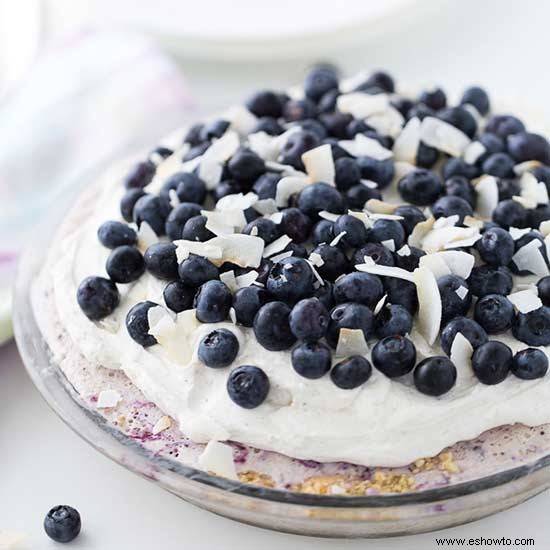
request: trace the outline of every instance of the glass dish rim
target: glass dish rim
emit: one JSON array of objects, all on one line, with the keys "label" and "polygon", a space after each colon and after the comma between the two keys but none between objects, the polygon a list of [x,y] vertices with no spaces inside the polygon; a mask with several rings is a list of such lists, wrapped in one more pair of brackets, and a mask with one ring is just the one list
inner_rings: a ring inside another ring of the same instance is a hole
[{"label": "glass dish rim", "polygon": [[[13,304],[13,325],[15,339],[27,373],[45,401],[64,423],[95,449],[118,464],[142,476],[144,472],[136,467],[137,463],[162,469],[164,473],[178,475],[191,482],[195,482],[218,490],[273,503],[340,509],[382,508],[421,504],[435,504],[442,501],[466,496],[502,486],[527,476],[550,465],[550,453],[531,462],[492,474],[453,485],[414,492],[358,496],[326,495],[307,494],[265,487],[221,477],[170,459],[157,457],[134,440],[109,424],[104,417],[84,404],[58,365],[54,362],[48,345],[36,321],[32,306],[30,293],[39,260],[44,258],[54,235],[65,216],[87,184],[94,184],[96,178],[107,170],[111,164],[107,163],[88,172],[68,190],[66,197],[60,200],[35,227],[33,233],[40,236],[36,241],[27,243],[19,259],[14,287]],[[132,452],[137,451],[137,462],[130,463],[119,460],[115,453],[103,448],[72,425],[71,420],[62,406],[58,404],[41,377],[41,370],[33,364],[32,353],[24,336],[25,332],[31,332],[32,340],[39,336],[40,359],[54,369],[55,376],[62,389],[87,418],[93,422],[108,437],[113,438]],[[168,491],[174,492],[174,488],[163,479],[157,479],[158,483]]]}]

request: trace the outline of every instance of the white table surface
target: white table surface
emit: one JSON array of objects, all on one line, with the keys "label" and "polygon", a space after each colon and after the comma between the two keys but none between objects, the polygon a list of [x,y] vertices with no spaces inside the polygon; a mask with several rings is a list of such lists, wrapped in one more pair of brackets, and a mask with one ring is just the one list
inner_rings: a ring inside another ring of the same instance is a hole
[{"label": "white table surface", "polygon": [[[550,532],[547,519],[550,502],[550,493],[543,494],[513,509],[471,524],[437,533],[373,541],[333,541],[285,535],[239,524],[191,506],[104,458],[81,440],[52,413],[29,381],[13,343],[0,348],[0,529],[27,534],[23,549],[58,548],[42,532],[42,518],[49,508],[60,503],[72,504],[82,513],[83,534],[68,547],[99,550],[184,549],[298,549],[371,548],[411,549],[437,548],[436,537],[482,537],[534,538],[536,548],[549,548]],[[365,47],[328,56],[342,65],[347,72],[363,67],[387,67],[404,81],[414,85],[430,79],[458,87],[465,83],[482,83],[494,90],[505,90],[509,96],[521,89],[526,100],[548,110],[550,81],[547,28],[550,17],[550,3],[535,0],[465,1],[451,3],[441,2],[441,8],[422,21],[413,20],[408,27],[392,31],[384,42],[365,43]],[[205,110],[221,107],[240,97],[258,81],[265,86],[295,82],[302,74],[306,61],[249,66],[211,63],[182,60],[182,65]]]}]

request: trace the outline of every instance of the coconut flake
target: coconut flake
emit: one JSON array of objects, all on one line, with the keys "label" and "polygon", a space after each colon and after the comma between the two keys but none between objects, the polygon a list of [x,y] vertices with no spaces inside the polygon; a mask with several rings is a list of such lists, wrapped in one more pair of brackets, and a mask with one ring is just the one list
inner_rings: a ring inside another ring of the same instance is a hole
[{"label": "coconut flake", "polygon": [[378,315],[384,306],[386,302],[387,298],[387,294],[384,294],[382,298],[378,301],[373,311],[374,315]]},{"label": "coconut flake", "polygon": [[236,284],[238,289],[247,287],[253,284],[256,280],[258,276],[258,271],[252,270],[244,274],[236,277]]},{"label": "coconut flake", "polygon": [[226,112],[222,115],[222,119],[230,121],[230,129],[237,131],[240,135],[245,136],[249,134],[255,127],[257,123],[257,117],[252,113],[243,105],[235,105],[226,110]]},{"label": "coconut flake", "polygon": [[237,291],[239,287],[238,286],[235,275],[233,270],[232,270],[221,273],[219,276],[220,281],[224,283],[233,293]]},{"label": "coconut flake", "polygon": [[320,275],[316,269],[312,261],[308,259],[306,259],[306,261],[309,265],[311,269],[314,276],[319,284],[319,286],[324,286],[325,283],[324,280]]},{"label": "coconut flake", "polygon": [[352,355],[366,355],[369,349],[362,330],[358,329],[340,328],[338,341],[335,353],[335,357],[346,357]]},{"label": "coconut flake", "polygon": [[277,225],[281,223],[283,219],[283,213],[281,212],[276,212],[272,214],[271,214],[268,216],[267,217]]},{"label": "coconut flake", "polygon": [[284,250],[292,241],[292,240],[288,235],[284,234],[268,245],[264,249],[263,253],[263,257],[266,258]]},{"label": "coconut flake", "polygon": [[96,404],[96,408],[109,408],[116,407],[118,403],[123,399],[120,394],[117,390],[107,389],[109,390],[104,390],[99,393]]},{"label": "coconut flake", "polygon": [[293,251],[291,249],[290,251],[286,251],[276,255],[270,257],[270,260],[274,263],[280,262],[281,261],[293,255]]},{"label": "coconut flake", "polygon": [[208,211],[202,209],[201,214],[207,218],[205,226],[206,228],[216,235],[222,235],[235,233],[236,230],[241,230],[246,224],[246,220],[243,210]]},{"label": "coconut flake", "polygon": [[455,291],[455,292],[459,297],[462,301],[467,296],[469,291],[466,287],[461,285]]},{"label": "coconut flake", "polygon": [[449,226],[432,230],[424,236],[421,242],[421,246],[428,254],[433,253],[444,249],[468,246],[472,246],[481,236],[478,228]]},{"label": "coconut flake", "polygon": [[395,161],[394,164],[394,172],[393,185],[406,175],[411,172],[417,169],[417,166],[408,162],[402,161]]},{"label": "coconut flake", "polygon": [[419,266],[429,269],[433,273],[436,278],[439,278],[451,274],[451,271],[449,267],[442,257],[437,253],[423,255],[419,260]]},{"label": "coconut flake", "polygon": [[342,140],[338,141],[338,145],[347,152],[354,157],[367,156],[382,161],[393,157],[392,151],[385,148],[375,139],[371,138],[359,133],[355,136],[353,140]]},{"label": "coconut flake", "polygon": [[337,246],[337,245],[340,241],[347,233],[346,231],[342,231],[329,243],[331,247],[332,246]]},{"label": "coconut flake", "polygon": [[410,256],[412,252],[411,251],[410,247],[406,244],[405,244],[396,252],[398,256],[405,257]]},{"label": "coconut flake", "polygon": [[348,214],[362,221],[366,228],[369,229],[373,226],[369,213],[365,211],[362,212],[358,211],[354,211],[348,210]]},{"label": "coconut flake", "polygon": [[516,240],[520,239],[523,236],[531,231],[531,229],[529,228],[523,228],[509,227],[509,232],[513,239]]},{"label": "coconut flake", "polygon": [[237,151],[240,146],[240,140],[237,132],[228,129],[220,138],[212,142],[212,143],[202,156],[202,160],[211,160],[222,164],[229,160]]},{"label": "coconut flake", "polygon": [[366,122],[367,124],[375,129],[378,134],[391,136],[392,138],[396,138],[401,133],[405,120],[402,114],[391,105],[383,112],[368,116]]},{"label": "coconut flake", "polygon": [[484,222],[483,221],[471,216],[465,216],[463,223],[464,226],[469,227],[476,227],[479,229],[483,228],[484,224]]},{"label": "coconut flake", "polygon": [[155,424],[152,429],[152,435],[156,435],[165,430],[170,428],[172,424],[172,421],[170,417],[167,416],[163,416],[159,418]]},{"label": "coconut flake", "polygon": [[465,162],[472,165],[476,163],[479,158],[486,152],[486,148],[481,142],[477,141],[472,141],[466,148],[463,153],[463,158]]},{"label": "coconut flake", "polygon": [[367,263],[355,265],[355,269],[359,271],[369,273],[375,275],[393,277],[405,280],[410,282],[414,282],[414,278],[412,273],[404,269],[397,267],[380,265],[373,262],[373,264]]},{"label": "coconut flake", "polygon": [[390,106],[389,96],[385,94],[380,94],[372,95],[361,92],[352,92],[338,96],[337,101],[337,110],[341,112],[351,114],[354,118],[363,119],[370,115],[383,112]]},{"label": "coconut flake", "polygon": [[229,317],[232,323],[236,325],[237,323],[236,312],[234,307],[231,307],[229,311]]},{"label": "coconut flake", "polygon": [[545,237],[547,237],[550,233],[550,220],[544,220],[539,226],[539,232]]},{"label": "coconut flake", "polygon": [[138,230],[137,235],[137,246],[140,251],[143,252],[150,246],[155,243],[159,242],[159,238],[151,227],[146,221],[142,221]]},{"label": "coconut flake", "polygon": [[288,176],[281,178],[277,185],[275,201],[278,207],[282,207],[286,206],[290,197],[295,194],[299,193],[313,182],[307,177]]},{"label": "coconut flake", "polygon": [[310,261],[315,267],[319,267],[323,266],[325,262],[324,261],[321,255],[315,252],[312,252],[309,256]]},{"label": "coconut flake", "polygon": [[421,122],[419,118],[413,117],[407,122],[402,131],[396,139],[393,148],[394,159],[401,161],[405,161],[414,164],[416,160],[417,153],[420,141],[420,130]]},{"label": "coconut flake", "polygon": [[421,124],[420,131],[421,141],[427,145],[433,147],[450,155],[456,157],[461,156],[470,142],[468,136],[452,125],[442,120],[429,116],[424,118]]},{"label": "coconut flake", "polygon": [[419,305],[418,316],[418,329],[429,345],[433,345],[438,335],[441,322],[442,312],[442,307],[441,300],[436,278],[430,270],[424,267],[419,267],[413,273],[413,278],[416,285]]},{"label": "coconut flake", "polygon": [[469,382],[475,381],[475,376],[471,364],[471,358],[474,351],[470,342],[462,333],[458,332],[452,342],[450,352],[450,359],[457,369],[457,386]]},{"label": "coconut flake", "polygon": [[198,458],[198,465],[204,470],[229,479],[238,480],[237,474],[233,458],[233,449],[228,445],[214,440],[210,440],[201,454]]},{"label": "coconut flake", "polygon": [[414,227],[412,232],[409,237],[408,242],[409,245],[415,247],[421,247],[422,242],[425,237],[432,231],[433,226],[435,222],[435,218],[432,216],[422,222],[417,223]]},{"label": "coconut flake", "polygon": [[459,219],[459,215],[451,215],[453,216],[445,217],[441,217],[437,219],[434,223],[433,228],[436,229],[440,229],[444,227],[450,227],[454,226],[458,223]]},{"label": "coconut flake", "polygon": [[302,154],[301,158],[307,173],[311,181],[324,182],[334,186],[335,170],[331,146],[330,144],[325,144],[310,150],[309,150]]},{"label": "coconut flake", "polygon": [[534,175],[529,172],[525,172],[521,177],[520,182],[521,192],[521,196],[536,206],[542,204],[548,204],[549,198],[547,188],[544,182],[538,182]]},{"label": "coconut flake", "polygon": [[499,192],[496,178],[493,176],[485,175],[479,178],[475,184],[475,189],[477,197],[477,202],[476,211],[480,218],[485,219],[491,219],[493,211],[499,203]]},{"label": "coconut flake", "polygon": [[172,208],[176,208],[180,203],[180,202],[179,198],[175,189],[170,189],[169,192],[169,201],[170,205]]},{"label": "coconut flake", "polygon": [[432,265],[436,265],[434,262],[442,261],[447,268],[448,272],[441,272],[446,270],[440,270],[440,275],[432,269],[437,278],[438,277],[447,274],[453,274],[465,279],[469,277],[475,263],[475,257],[467,252],[450,250],[443,251],[430,254],[420,257],[420,265],[428,267]]},{"label": "coconut flake", "polygon": [[541,166],[542,162],[535,160],[530,160],[515,165],[513,169],[515,174],[519,176],[523,175],[524,173],[533,169],[537,167]]},{"label": "coconut flake", "polygon": [[337,221],[340,216],[339,214],[336,214],[325,211],[321,211],[318,216],[329,221],[333,222]]},{"label": "coconut flake", "polygon": [[536,201],[530,198],[519,195],[514,195],[511,199],[522,205],[524,208],[528,209],[532,209],[536,208],[537,204]]},{"label": "coconut flake", "polygon": [[249,208],[254,206],[258,201],[258,197],[254,192],[249,192],[246,194],[240,193],[227,195],[219,199],[216,204],[216,210],[220,211],[231,210],[246,210]]},{"label": "coconut flake", "polygon": [[255,203],[253,207],[256,211],[265,216],[273,214],[278,212],[278,208],[275,200],[271,198],[259,200]]},{"label": "coconut flake", "polygon": [[[394,212],[398,205],[393,204],[376,199],[370,199],[366,202],[365,206],[368,211],[373,214],[379,214],[390,215]],[[403,217],[398,217],[401,219]]]},{"label": "coconut flake", "polygon": [[534,239],[516,251],[512,259],[519,271],[528,271],[539,276],[545,276],[549,274],[549,270],[540,248],[542,244],[538,239]]},{"label": "coconut flake", "polygon": [[275,161],[279,154],[279,150],[276,142],[273,136],[271,136],[265,132],[261,131],[247,135],[247,140],[249,149],[254,152],[266,161]]},{"label": "coconut flake", "polygon": [[381,241],[381,244],[386,247],[386,248],[392,252],[395,252],[396,246],[395,248],[395,243],[394,239],[389,239],[387,240]]},{"label": "coconut flake", "polygon": [[541,300],[537,295],[532,289],[528,289],[510,294],[507,297],[510,301],[520,313],[528,313],[535,310],[540,308],[543,304]]}]

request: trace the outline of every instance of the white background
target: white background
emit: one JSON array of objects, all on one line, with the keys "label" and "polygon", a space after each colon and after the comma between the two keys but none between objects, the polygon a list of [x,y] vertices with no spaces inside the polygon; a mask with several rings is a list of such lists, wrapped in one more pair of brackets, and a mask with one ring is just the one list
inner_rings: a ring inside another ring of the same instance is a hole
[{"label": "white background", "polygon": [[[0,529],[27,534],[23,548],[38,549],[56,547],[41,533],[43,516],[52,505],[66,502],[79,509],[83,518],[83,534],[68,547],[97,550],[152,549],[276,549],[388,548],[395,549],[436,548],[435,537],[482,537],[535,538],[535,548],[549,548],[550,534],[547,517],[550,504],[550,493],[541,495],[516,508],[466,526],[451,529],[441,533],[373,541],[332,541],[279,534],[235,523],[189,505],[104,458],[83,442],[48,409],[27,377],[14,345],[10,344],[0,349]],[[549,112],[548,23],[550,19],[550,3],[540,0],[464,1],[442,2],[407,21],[394,21],[382,36],[365,37],[360,46],[328,54],[330,43],[319,48],[319,57],[336,61],[348,72],[362,68],[386,67],[405,82],[414,84],[442,82],[455,89],[466,83],[482,83],[496,94],[516,97]],[[204,111],[222,107],[246,94],[257,83],[262,86],[291,84],[300,79],[307,61],[302,59],[251,64],[199,62],[184,58],[181,63]],[[331,1],[332,8],[339,9],[346,3]]]}]

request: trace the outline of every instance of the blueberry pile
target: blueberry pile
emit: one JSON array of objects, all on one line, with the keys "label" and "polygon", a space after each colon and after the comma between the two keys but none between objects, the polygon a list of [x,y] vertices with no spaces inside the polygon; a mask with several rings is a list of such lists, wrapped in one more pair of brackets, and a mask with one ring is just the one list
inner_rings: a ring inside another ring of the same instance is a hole
[{"label": "blueberry pile", "polygon": [[[458,332],[473,346],[472,370],[482,384],[498,384],[511,373],[522,380],[544,377],[549,365],[545,354],[536,347],[550,345],[550,271],[544,236],[550,232],[550,209],[550,147],[547,138],[528,131],[519,117],[491,113],[489,95],[479,86],[466,89],[458,105],[451,105],[442,88],[427,90],[412,98],[396,93],[394,79],[385,72],[375,72],[345,92],[334,67],[318,66],[308,72],[301,97],[271,90],[256,91],[246,102],[247,131],[233,120],[216,119],[192,126],[185,134],[181,151],[160,147],[132,168],[123,181],[126,191],[120,203],[121,220],[104,222],[97,231],[100,243],[111,250],[105,266],[108,277],[88,276],[78,287],[77,300],[84,314],[93,322],[110,315],[120,303],[119,286],[134,283],[146,272],[165,282],[164,305],[176,314],[192,308],[201,323],[228,321],[251,328],[260,345],[271,351],[291,350],[291,363],[298,376],[316,380],[328,374],[337,388],[354,389],[368,381],[373,367],[392,379],[409,375],[419,392],[432,396],[443,395],[455,385],[458,371],[449,356]],[[454,249],[475,257],[475,266],[464,278],[450,269],[436,275],[441,305],[440,342],[445,355],[418,359],[414,343],[409,338],[420,305],[414,280],[394,275],[391,270],[413,273],[426,259],[418,228],[431,219],[453,228],[474,228],[475,237],[454,247],[442,243],[440,250]],[[180,240],[204,243],[220,234],[207,215],[219,201],[240,195],[255,199],[241,211],[244,223],[233,231],[262,239],[266,248],[288,238],[278,254],[265,254],[255,267],[245,267],[230,261],[222,263],[192,252],[180,263],[176,253]],[[269,380],[264,371],[254,365],[242,365],[229,372],[227,393],[237,405],[248,409],[261,405],[269,392]],[[239,341],[229,329],[216,329],[203,337],[197,355],[207,368],[227,368],[238,358]],[[158,342],[149,332],[148,310],[159,304],[148,301],[135,304],[126,316],[127,333],[145,348]],[[537,274],[534,308],[519,307],[510,299],[515,279]],[[219,177],[213,179],[202,163],[231,132],[238,135],[238,147],[219,163]],[[182,169],[167,178],[157,194],[148,190],[161,162],[178,154]],[[372,215],[368,205],[380,203],[392,188],[403,200],[387,214]],[[320,163],[331,181],[322,181],[311,176],[311,152],[329,151],[329,162]],[[138,231],[145,221],[160,239],[142,254],[138,248]],[[508,346],[488,337],[505,331],[530,347],[514,355]],[[345,336],[358,336],[371,347],[371,362],[360,352],[346,352]],[[236,280],[254,271],[256,279],[236,288],[227,283],[229,271]],[[281,187],[309,175],[310,180],[295,191],[281,195]],[[360,264],[376,265],[389,270],[375,274],[355,269]],[[395,157],[407,150],[407,163]],[[337,347],[339,362],[333,361]]]}]

